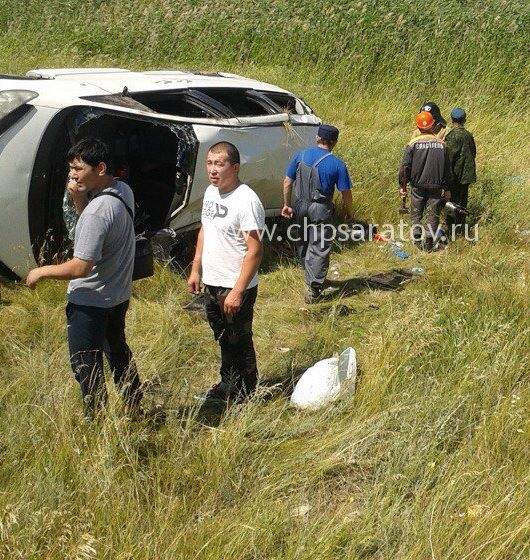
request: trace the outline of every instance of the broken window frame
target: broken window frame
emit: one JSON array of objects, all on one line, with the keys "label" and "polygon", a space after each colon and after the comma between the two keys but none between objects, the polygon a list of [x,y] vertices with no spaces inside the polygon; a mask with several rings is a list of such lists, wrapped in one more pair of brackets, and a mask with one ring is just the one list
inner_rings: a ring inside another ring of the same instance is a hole
[{"label": "broken window frame", "polygon": [[[286,114],[296,116],[312,114],[311,110],[305,103],[290,93],[278,92],[248,88],[206,87],[193,87],[177,89],[128,92],[126,96],[118,94],[87,96],[80,98],[89,101],[109,105],[116,105],[130,109],[183,119],[188,119],[199,122],[207,122],[211,120],[219,120],[258,119],[269,116],[274,116]],[[185,102],[190,104],[204,112],[208,117],[193,117],[183,114],[159,112],[149,107],[146,103],[146,97],[158,95],[165,99],[174,96],[181,96]],[[226,92],[233,90],[235,95],[240,95],[244,96],[261,107],[266,114],[246,115],[237,115],[232,108],[215,98],[213,94],[215,90]],[[289,108],[283,108],[270,97],[271,93],[285,95],[292,99],[294,107],[300,105],[302,113],[290,111]],[[209,89],[213,95],[207,94]]]},{"label": "broken window frame", "polygon": [[90,96],[81,97],[81,99],[94,102],[135,110],[143,111],[148,113],[157,114],[157,112],[128,95],[122,93],[118,94],[114,94]]}]

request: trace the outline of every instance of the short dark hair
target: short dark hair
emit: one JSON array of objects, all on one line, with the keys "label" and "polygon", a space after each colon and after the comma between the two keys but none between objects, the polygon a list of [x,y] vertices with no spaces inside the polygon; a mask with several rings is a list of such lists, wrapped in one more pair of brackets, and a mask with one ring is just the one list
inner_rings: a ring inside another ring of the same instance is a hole
[{"label": "short dark hair", "polygon": [[113,173],[113,159],[108,145],[102,140],[98,138],[86,138],[79,141],[69,149],[67,156],[67,161],[70,162],[77,158],[83,161],[94,168],[102,162],[106,164],[106,173],[110,175]]},{"label": "short dark hair", "polygon": [[222,141],[213,145],[209,148],[208,153],[213,152],[215,153],[224,152],[228,155],[228,160],[232,165],[236,164],[240,164],[240,155],[239,151],[236,146],[229,142]]},{"label": "short dark hair", "polygon": [[337,143],[337,140],[334,140],[324,139],[317,135],[316,139],[317,143],[324,145],[329,148],[333,148]]}]

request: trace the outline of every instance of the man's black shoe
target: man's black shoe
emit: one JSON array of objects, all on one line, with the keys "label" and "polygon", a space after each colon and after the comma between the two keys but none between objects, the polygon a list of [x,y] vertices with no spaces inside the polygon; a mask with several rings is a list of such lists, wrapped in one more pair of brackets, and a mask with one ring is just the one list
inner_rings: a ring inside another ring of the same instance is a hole
[{"label": "man's black shoe", "polygon": [[236,404],[241,404],[250,398],[255,391],[255,389],[239,389],[223,381],[214,385],[207,391],[195,398],[204,403],[210,402],[211,403]]},{"label": "man's black shoe", "polygon": [[207,391],[197,396],[196,399],[206,403],[206,401],[213,402],[226,402],[235,399],[237,395],[237,391],[232,387],[223,381],[222,381],[212,386],[208,391]]},{"label": "man's black shoe", "polygon": [[136,422],[144,420],[147,418],[147,414],[141,405],[136,403],[134,404],[129,404],[125,406],[125,416],[132,421]]},{"label": "man's black shoe", "polygon": [[312,288],[308,287],[306,290],[304,297],[304,300],[306,304],[310,304],[317,303],[321,298],[321,290],[319,290]]}]

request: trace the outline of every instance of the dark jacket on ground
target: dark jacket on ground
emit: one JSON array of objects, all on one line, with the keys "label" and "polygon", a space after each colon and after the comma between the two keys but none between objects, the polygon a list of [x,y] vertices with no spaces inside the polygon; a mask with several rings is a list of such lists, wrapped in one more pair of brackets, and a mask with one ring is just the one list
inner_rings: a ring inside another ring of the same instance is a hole
[{"label": "dark jacket on ground", "polygon": [[445,143],[432,134],[422,134],[410,141],[405,150],[399,173],[398,181],[400,185],[404,185],[408,183],[413,187],[429,190],[441,189],[450,190],[452,182],[450,163]]},{"label": "dark jacket on ground", "polygon": [[450,132],[446,135],[446,143],[450,159],[452,172],[455,183],[460,184],[468,185],[476,181],[476,167],[475,163],[476,153],[476,147],[473,135],[462,126],[457,125],[452,128]]}]

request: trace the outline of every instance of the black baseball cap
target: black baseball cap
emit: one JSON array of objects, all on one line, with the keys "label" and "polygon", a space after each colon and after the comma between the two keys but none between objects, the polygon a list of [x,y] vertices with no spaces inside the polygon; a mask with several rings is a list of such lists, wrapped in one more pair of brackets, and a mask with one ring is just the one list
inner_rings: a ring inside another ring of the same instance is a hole
[{"label": "black baseball cap", "polygon": [[433,117],[436,124],[442,124],[443,126],[447,126],[446,120],[442,117],[441,112],[437,104],[430,101],[426,101],[420,108],[419,112],[426,111],[430,113]]}]

